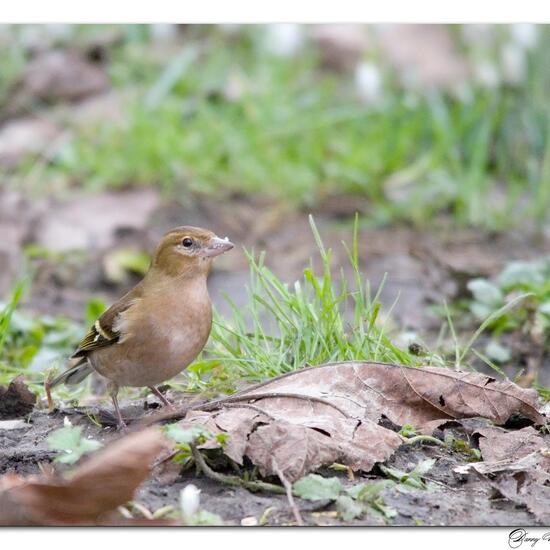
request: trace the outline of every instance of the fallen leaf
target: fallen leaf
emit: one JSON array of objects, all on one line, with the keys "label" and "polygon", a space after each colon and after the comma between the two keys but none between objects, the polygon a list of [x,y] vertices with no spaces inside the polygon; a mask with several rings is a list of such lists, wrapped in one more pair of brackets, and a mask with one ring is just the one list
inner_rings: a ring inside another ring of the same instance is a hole
[{"label": "fallen leaf", "polygon": [[34,408],[36,397],[28,388],[24,382],[22,374],[11,381],[8,387],[0,386],[0,419],[10,419],[22,417],[30,413]]},{"label": "fallen leaf", "polygon": [[39,99],[51,102],[60,101],[76,101],[88,96],[105,91],[109,86],[109,80],[104,70],[99,66],[91,62],[78,52],[74,51],[55,50],[41,53],[27,65],[18,91],[19,97],[24,96],[28,101],[32,99]]},{"label": "fallen leaf", "polygon": [[448,88],[456,87],[457,83],[463,82],[468,77],[468,67],[463,57],[456,47],[449,29],[442,25],[417,25],[392,24],[384,26],[378,36],[379,48],[384,61],[396,71],[404,84],[420,88],[429,88],[433,86]]},{"label": "fallen leaf", "polygon": [[[369,471],[376,463],[386,461],[404,441],[400,435],[378,424],[385,417],[395,425],[412,424],[420,431],[427,433],[448,420],[481,416],[503,425],[510,416],[519,413],[542,425],[544,418],[537,410],[537,393],[533,390],[526,390],[508,381],[500,382],[483,374],[458,372],[436,367],[415,368],[381,363],[350,362],[329,364],[300,370],[252,387],[215,405],[204,406],[206,410],[189,412],[179,425],[185,429],[202,426],[214,435],[228,434],[228,440],[223,446],[225,454],[241,465],[245,455],[258,467],[262,475],[275,475],[274,461],[289,480],[294,481],[322,466],[338,462],[357,470]],[[209,441],[205,448],[220,447],[215,441]]]},{"label": "fallen leaf", "polygon": [[[487,476],[489,483],[506,498],[524,506],[543,524],[550,522],[550,488],[548,484],[550,480],[550,448],[544,447],[519,458],[513,458],[514,450],[510,450],[512,455],[507,459],[474,463],[454,468],[455,472],[465,474],[474,471],[483,476]],[[534,434],[523,434],[522,438],[531,437]],[[498,448],[494,456],[501,456]],[[511,440],[505,437],[505,442]]]},{"label": "fallen leaf", "polygon": [[550,488],[542,483],[533,472],[518,471],[520,472],[506,473],[498,476],[496,480],[491,481],[491,484],[505,497],[519,504],[525,505],[530,512],[544,525],[550,524]]},{"label": "fallen leaf", "polygon": [[542,482],[550,481],[550,448],[544,447],[517,459],[510,458],[494,461],[486,461],[462,465],[455,468],[454,471],[461,473],[466,473],[471,470],[474,470],[481,474],[490,474],[502,472],[534,471]]},{"label": "fallen leaf", "polygon": [[117,235],[120,231],[129,229],[138,231],[144,228],[160,202],[160,195],[153,189],[136,189],[130,190],[108,192],[96,195],[81,193],[72,194],[69,199],[50,204],[47,214],[36,225],[36,244],[44,247],[51,251],[63,252],[78,249],[107,249],[115,244]]},{"label": "fallen leaf", "polygon": [[[0,296],[6,296],[16,283],[17,279],[21,276],[25,255],[24,250],[26,244],[32,241],[35,224],[43,209],[43,202],[36,199],[28,199],[21,193],[5,189],[0,192],[0,233],[2,237],[0,241],[0,281]],[[2,155],[2,137],[5,124],[0,131],[0,163]]]},{"label": "fallen leaf", "polygon": [[26,159],[31,156],[37,155],[48,150],[59,135],[61,130],[56,124],[49,120],[42,118],[30,117],[26,117],[7,122],[0,130],[0,162],[4,168],[13,168]]},{"label": "fallen leaf", "polygon": [[493,462],[508,459],[513,461],[521,458],[546,446],[545,441],[535,429],[529,426],[519,430],[511,431],[496,427],[490,427],[478,429],[474,434],[480,434],[479,447],[484,461],[489,462]]},{"label": "fallen leaf", "polygon": [[111,514],[118,507],[132,499],[135,491],[148,475],[152,461],[166,446],[166,441],[157,429],[151,428],[122,438],[96,453],[73,472],[68,479],[51,476],[33,476],[26,478],[11,473],[0,477],[0,525],[97,525],[115,524],[119,521]]},{"label": "fallen leaf", "polygon": [[317,45],[323,66],[336,71],[351,71],[360,60],[369,43],[369,38],[364,25],[356,24],[324,24],[322,25],[315,25],[310,29],[311,37]]}]

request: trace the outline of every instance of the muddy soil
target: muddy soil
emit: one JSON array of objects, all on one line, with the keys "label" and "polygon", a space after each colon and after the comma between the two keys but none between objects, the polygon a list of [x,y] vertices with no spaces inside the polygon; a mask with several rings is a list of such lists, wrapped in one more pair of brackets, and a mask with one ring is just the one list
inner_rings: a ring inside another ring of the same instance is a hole
[{"label": "muddy soil", "polygon": [[[396,512],[395,518],[385,519],[373,512],[367,513],[363,518],[345,522],[338,518],[334,503],[328,500],[312,502],[300,499],[295,500],[306,525],[414,525],[525,526],[541,525],[540,521],[523,506],[506,499],[493,488],[488,480],[479,476],[454,473],[453,469],[468,462],[468,456],[463,453],[426,444],[403,445],[386,465],[409,472],[419,462],[431,458],[437,459],[426,478],[431,484],[431,490],[421,490],[398,484],[384,490],[381,494],[385,504]],[[295,520],[285,496],[266,493],[252,493],[245,489],[228,486],[196,474],[193,468],[181,473],[179,467],[168,462],[158,466],[139,490],[135,500],[152,512],[170,504],[178,508],[180,490],[191,482],[201,490],[201,508],[220,516],[227,525],[239,525],[251,522],[266,525],[294,525]],[[83,427],[83,435],[107,443],[121,436],[114,427],[97,427],[85,413],[85,409],[68,409],[49,414],[44,411],[36,411],[27,417],[24,426],[16,429],[0,429],[0,475],[9,472],[24,474],[36,474],[47,464],[51,464],[56,454],[47,447],[46,438],[52,430],[62,427],[64,416],[69,417],[72,423]],[[356,473],[352,481],[345,474],[324,470],[322,475],[339,477],[345,487],[364,482],[370,483],[386,479],[376,467],[370,474]],[[123,406],[123,414],[128,417],[146,414],[146,403],[142,400]],[[451,430],[455,436],[468,440],[471,430],[467,427]],[[110,411],[94,408],[88,411],[99,417],[109,418]]]}]

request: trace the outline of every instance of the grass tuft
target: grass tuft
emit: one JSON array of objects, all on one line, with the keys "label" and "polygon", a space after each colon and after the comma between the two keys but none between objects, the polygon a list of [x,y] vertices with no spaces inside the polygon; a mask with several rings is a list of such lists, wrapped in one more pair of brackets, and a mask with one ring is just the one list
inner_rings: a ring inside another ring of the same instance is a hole
[{"label": "grass tuft", "polygon": [[247,251],[251,274],[248,300],[244,307],[239,307],[226,297],[232,308],[232,316],[226,320],[216,313],[210,343],[203,359],[190,366],[187,371],[190,378],[190,388],[196,390],[213,388],[231,391],[239,383],[260,381],[307,366],[337,361],[363,360],[389,362],[411,365],[419,364],[419,358],[393,344],[379,318],[380,306],[377,294],[371,298],[370,288],[360,271],[357,250],[358,220],[355,221],[353,247],[347,252],[354,280],[351,287],[342,270],[338,278],[331,273],[331,250],[325,248],[314,222],[310,216],[311,228],[316,240],[322,267],[320,275],[316,276],[312,267],[305,268],[301,279],[292,285],[284,284],[264,263],[264,254],[256,258]]}]

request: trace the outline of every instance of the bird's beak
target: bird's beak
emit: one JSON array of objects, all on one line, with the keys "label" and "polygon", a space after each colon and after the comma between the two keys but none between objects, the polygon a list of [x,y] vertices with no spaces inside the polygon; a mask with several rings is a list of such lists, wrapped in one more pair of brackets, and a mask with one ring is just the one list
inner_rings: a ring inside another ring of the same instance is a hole
[{"label": "bird's beak", "polygon": [[234,248],[234,244],[230,242],[226,236],[225,238],[213,237],[210,241],[207,247],[202,250],[200,255],[206,257],[214,257],[222,254]]}]

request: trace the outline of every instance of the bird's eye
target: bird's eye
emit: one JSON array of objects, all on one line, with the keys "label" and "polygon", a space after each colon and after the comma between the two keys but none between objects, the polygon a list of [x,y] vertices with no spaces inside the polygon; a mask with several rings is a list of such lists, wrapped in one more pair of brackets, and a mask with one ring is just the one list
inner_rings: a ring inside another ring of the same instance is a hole
[{"label": "bird's eye", "polygon": [[188,248],[192,246],[193,245],[193,241],[191,238],[187,237],[182,240],[182,246],[186,248]]}]

